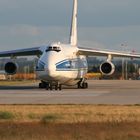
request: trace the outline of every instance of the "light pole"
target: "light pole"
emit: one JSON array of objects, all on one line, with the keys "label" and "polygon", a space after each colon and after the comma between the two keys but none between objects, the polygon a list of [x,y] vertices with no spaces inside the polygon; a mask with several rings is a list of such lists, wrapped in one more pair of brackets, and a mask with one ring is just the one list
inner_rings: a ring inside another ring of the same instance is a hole
[{"label": "light pole", "polygon": [[122,80],[124,80],[124,58],[122,58]]},{"label": "light pole", "polygon": [[[127,81],[128,77],[128,72],[127,63],[127,59],[126,61],[123,57],[122,60],[122,77],[123,81],[125,78]],[[120,45],[123,47],[122,48],[122,51],[127,51],[127,44],[125,43]]]},{"label": "light pole", "polygon": [[126,68],[125,66],[126,70],[125,68],[126,76],[126,80],[128,80],[128,63],[126,59]]}]

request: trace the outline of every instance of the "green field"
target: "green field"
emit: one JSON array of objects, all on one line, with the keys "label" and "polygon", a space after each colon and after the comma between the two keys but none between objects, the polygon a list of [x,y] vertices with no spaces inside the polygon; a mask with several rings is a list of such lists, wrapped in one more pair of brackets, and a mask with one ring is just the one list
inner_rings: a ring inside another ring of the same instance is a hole
[{"label": "green field", "polygon": [[117,106],[107,105],[109,106],[101,105],[0,105],[0,140],[140,140],[140,105],[128,106]]}]

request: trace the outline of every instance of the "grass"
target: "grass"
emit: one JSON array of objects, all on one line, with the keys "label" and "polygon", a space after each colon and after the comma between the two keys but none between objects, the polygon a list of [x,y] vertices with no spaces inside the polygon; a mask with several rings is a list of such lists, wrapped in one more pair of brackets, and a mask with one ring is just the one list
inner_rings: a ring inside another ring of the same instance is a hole
[{"label": "grass", "polygon": [[55,123],[58,118],[59,120],[59,116],[56,114],[47,114],[43,116],[41,121],[42,121],[43,124],[50,123]]},{"label": "grass", "polygon": [[5,111],[0,111],[0,120],[7,120],[15,118],[14,117],[13,113]]},{"label": "grass", "polygon": [[28,116],[28,118],[33,120],[38,119],[38,115],[37,115],[33,113],[29,113]]},{"label": "grass", "polygon": [[47,117],[52,119],[55,120],[56,123],[70,123],[89,122],[93,122],[91,123],[98,122],[115,122],[132,122],[137,121],[135,122],[140,122],[140,107],[139,105],[131,106],[115,106],[111,105],[106,106],[102,105],[0,105],[0,112],[8,112],[13,114],[14,116],[13,121],[24,122],[38,122],[42,121],[43,118]]},{"label": "grass", "polygon": [[[0,111],[4,119],[6,116],[7,120],[3,119],[0,114],[0,140],[60,140],[58,139],[65,140],[140,140],[140,106],[138,105],[131,106],[131,105],[126,106],[100,105],[0,105]],[[7,117],[7,116],[12,116],[14,117]]]},{"label": "grass", "polygon": [[112,123],[106,123],[78,123],[72,124],[64,123],[66,124],[50,123],[45,124],[39,123],[11,123],[13,124],[7,123],[0,123],[0,139],[3,140],[139,140],[140,138],[140,123],[133,123],[135,122],[127,123],[119,123],[112,125]]}]

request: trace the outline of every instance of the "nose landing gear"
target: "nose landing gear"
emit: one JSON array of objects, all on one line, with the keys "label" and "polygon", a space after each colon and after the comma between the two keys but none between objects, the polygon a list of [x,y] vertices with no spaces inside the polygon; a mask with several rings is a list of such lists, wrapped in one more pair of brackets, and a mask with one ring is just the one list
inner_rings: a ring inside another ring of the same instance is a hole
[{"label": "nose landing gear", "polygon": [[58,83],[54,82],[55,83],[52,83],[41,81],[41,83],[39,83],[39,88],[45,88],[47,90],[54,90],[52,89],[58,90],[62,90],[62,85]]},{"label": "nose landing gear", "polygon": [[46,86],[46,90],[54,90],[52,89],[58,90],[62,90],[62,85],[57,83],[48,83]]}]

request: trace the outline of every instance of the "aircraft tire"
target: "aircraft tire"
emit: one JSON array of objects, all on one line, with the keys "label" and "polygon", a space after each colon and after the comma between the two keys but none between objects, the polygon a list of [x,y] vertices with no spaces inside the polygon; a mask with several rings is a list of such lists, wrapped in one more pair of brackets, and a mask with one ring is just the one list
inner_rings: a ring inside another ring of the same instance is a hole
[{"label": "aircraft tire", "polygon": [[77,85],[78,89],[82,88],[81,87],[81,85],[79,81]]},{"label": "aircraft tire", "polygon": [[49,85],[46,85],[46,90],[49,90]]},{"label": "aircraft tire", "polygon": [[55,85],[55,90],[58,90],[58,85]]},{"label": "aircraft tire", "polygon": [[87,89],[88,88],[88,84],[89,83],[86,82],[82,83],[81,89],[82,88],[83,89]]},{"label": "aircraft tire", "polygon": [[42,83],[39,83],[39,88],[42,88]]},{"label": "aircraft tire", "polygon": [[85,86],[86,90],[88,87],[88,83],[86,81]]},{"label": "aircraft tire", "polygon": [[50,87],[49,87],[51,91],[53,90],[53,86],[51,84]]},{"label": "aircraft tire", "polygon": [[39,83],[39,88],[46,88],[46,84],[44,83]]},{"label": "aircraft tire", "polygon": [[59,88],[59,90],[62,90],[62,85],[60,83]]}]

